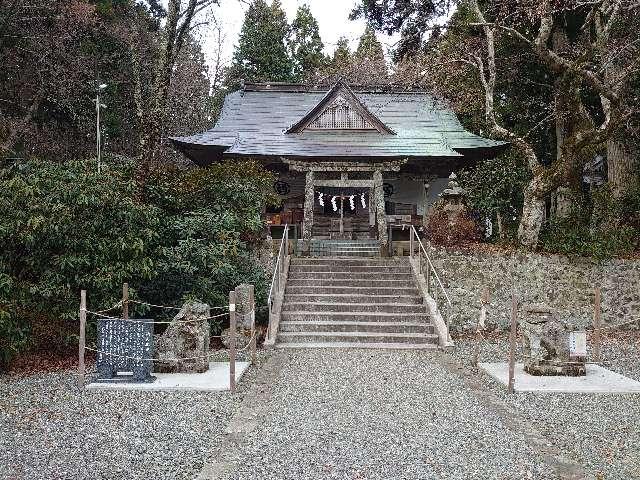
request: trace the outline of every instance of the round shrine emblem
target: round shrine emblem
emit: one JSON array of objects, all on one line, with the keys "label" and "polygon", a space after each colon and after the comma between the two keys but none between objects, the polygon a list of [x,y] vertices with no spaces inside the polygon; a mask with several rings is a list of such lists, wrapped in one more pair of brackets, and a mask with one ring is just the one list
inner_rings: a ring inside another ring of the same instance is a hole
[{"label": "round shrine emblem", "polygon": [[277,193],[282,196],[286,195],[290,193],[290,186],[287,182],[281,181],[279,180],[274,183],[274,188],[276,192]]}]

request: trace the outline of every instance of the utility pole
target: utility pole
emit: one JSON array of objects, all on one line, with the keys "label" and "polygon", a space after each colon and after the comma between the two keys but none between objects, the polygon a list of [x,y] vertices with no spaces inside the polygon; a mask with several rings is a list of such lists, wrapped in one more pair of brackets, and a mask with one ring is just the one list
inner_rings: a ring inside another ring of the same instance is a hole
[{"label": "utility pole", "polygon": [[101,172],[101,147],[102,149],[101,140],[100,117],[100,112],[101,108],[106,108],[106,105],[102,104],[100,98],[101,92],[108,86],[105,84],[100,84],[97,88],[96,93],[96,97],[95,101],[96,107],[96,140],[97,162],[97,170],[99,175]]}]

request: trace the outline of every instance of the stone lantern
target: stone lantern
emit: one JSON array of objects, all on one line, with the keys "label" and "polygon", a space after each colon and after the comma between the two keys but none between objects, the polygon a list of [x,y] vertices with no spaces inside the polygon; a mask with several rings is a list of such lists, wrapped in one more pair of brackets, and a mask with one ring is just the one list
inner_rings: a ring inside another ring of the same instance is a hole
[{"label": "stone lantern", "polygon": [[457,176],[455,173],[451,173],[447,187],[438,195],[442,198],[443,210],[446,212],[450,219],[465,212],[465,191],[459,184],[457,181]]}]

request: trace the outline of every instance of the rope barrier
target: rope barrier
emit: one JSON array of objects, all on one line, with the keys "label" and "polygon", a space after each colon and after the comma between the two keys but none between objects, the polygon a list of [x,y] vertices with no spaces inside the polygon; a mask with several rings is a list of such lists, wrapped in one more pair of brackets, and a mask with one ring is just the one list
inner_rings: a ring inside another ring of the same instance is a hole
[{"label": "rope barrier", "polygon": [[[165,362],[176,362],[192,360],[197,360],[211,357],[219,354],[221,352],[215,352],[200,356],[180,358],[168,359],[145,358],[139,357],[135,357],[107,352],[86,346],[85,349],[97,353],[114,357],[138,361]],[[246,345],[242,349],[238,349],[237,353],[243,352],[251,346],[253,341],[257,337],[255,332],[249,339]],[[209,338],[222,338],[222,336],[213,336]]]},{"label": "rope barrier", "polygon": [[639,318],[626,322],[625,322],[618,324],[613,325],[601,326],[597,327],[592,330],[594,331],[598,330],[599,331],[618,328],[624,326],[640,322],[640,318]]},{"label": "rope barrier", "polygon": [[96,313],[103,313],[113,310],[122,306],[123,305],[123,301],[121,300],[111,307],[103,310],[100,310]]},{"label": "rope barrier", "polygon": [[[179,310],[178,311],[182,309],[182,307],[167,306],[148,303],[149,302],[144,302],[136,300],[128,300],[129,303],[134,303],[142,305],[144,305],[152,307],[168,309]],[[211,309],[228,309],[228,306],[215,306],[213,307],[208,307]]]},{"label": "rope barrier", "polygon": [[192,320],[183,320],[161,321],[152,320],[150,321],[143,319],[125,319],[118,317],[114,317],[102,314],[103,313],[87,310],[83,310],[87,313],[94,315],[103,319],[115,320],[119,320],[125,322],[144,324],[183,324],[198,323],[203,321],[217,318],[229,315],[229,313],[225,312],[221,314],[216,315]]}]

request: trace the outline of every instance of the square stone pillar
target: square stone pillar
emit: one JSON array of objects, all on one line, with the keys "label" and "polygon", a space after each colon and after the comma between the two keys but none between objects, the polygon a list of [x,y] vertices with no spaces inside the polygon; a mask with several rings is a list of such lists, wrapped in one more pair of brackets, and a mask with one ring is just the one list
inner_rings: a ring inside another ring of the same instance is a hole
[{"label": "square stone pillar", "polygon": [[382,171],[376,170],[373,175],[374,193],[374,197],[377,223],[378,233],[378,238],[380,242],[380,248],[381,256],[388,256],[388,240],[387,223],[386,219]]},{"label": "square stone pillar", "polygon": [[304,220],[302,237],[303,241],[302,254],[306,256],[310,255],[313,224],[313,214],[315,198],[314,171],[307,171],[306,174],[305,193],[304,212]]}]

